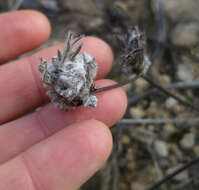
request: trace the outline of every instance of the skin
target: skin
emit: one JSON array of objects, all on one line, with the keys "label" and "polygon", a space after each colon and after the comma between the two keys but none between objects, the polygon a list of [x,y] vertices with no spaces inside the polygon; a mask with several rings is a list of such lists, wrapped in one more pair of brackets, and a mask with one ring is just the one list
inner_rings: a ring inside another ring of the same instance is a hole
[{"label": "skin", "polygon": [[[0,24],[1,28],[0,39],[0,63],[9,62],[0,66],[0,85],[1,89],[0,98],[0,169],[0,189],[13,190],[13,189],[20,190],[73,190],[77,189],[91,177],[105,162],[110,154],[112,147],[112,138],[109,127],[121,119],[126,109],[127,103],[126,96],[123,90],[119,88],[103,92],[97,94],[99,102],[96,108],[88,108],[80,107],[69,112],[64,112],[59,110],[52,105],[45,94],[45,90],[41,82],[41,76],[37,70],[39,62],[39,58],[42,57],[48,60],[54,55],[56,55],[57,49],[63,49],[63,44],[45,49],[31,56],[13,61],[15,57],[38,47],[48,39],[51,30],[49,22],[45,16],[38,12],[30,10],[0,14]],[[83,47],[81,52],[85,51],[94,56],[98,64],[99,70],[95,82],[98,87],[108,86],[114,84],[114,81],[102,79],[111,69],[113,61],[113,55],[111,49],[106,43],[99,39],[94,37],[85,37],[83,40]],[[37,107],[44,105],[39,111],[33,112]]]}]

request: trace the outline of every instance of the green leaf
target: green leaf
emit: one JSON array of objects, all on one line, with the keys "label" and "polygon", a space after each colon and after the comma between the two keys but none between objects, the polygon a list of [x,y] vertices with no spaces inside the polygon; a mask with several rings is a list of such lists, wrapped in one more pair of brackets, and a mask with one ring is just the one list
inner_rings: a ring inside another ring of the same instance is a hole
[{"label": "green leaf", "polygon": [[46,63],[46,61],[41,58],[40,59],[40,65],[38,66],[38,70],[42,73],[43,73],[47,66]]},{"label": "green leaf", "polygon": [[61,54],[60,50],[57,51],[58,60],[61,61],[62,57],[62,52]]}]

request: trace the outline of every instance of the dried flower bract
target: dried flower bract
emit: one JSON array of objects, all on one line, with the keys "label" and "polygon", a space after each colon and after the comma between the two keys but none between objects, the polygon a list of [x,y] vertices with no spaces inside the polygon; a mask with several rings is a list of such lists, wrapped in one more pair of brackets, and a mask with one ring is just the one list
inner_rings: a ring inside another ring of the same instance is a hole
[{"label": "dried flower bract", "polygon": [[[86,106],[90,106],[95,107],[97,104],[97,97],[91,93],[95,90],[93,79],[95,78],[97,71],[97,65],[95,59],[91,55],[87,53],[79,54],[79,53],[83,44],[78,41],[82,38],[82,36],[74,38],[71,32],[68,32],[67,38],[66,40],[64,49],[62,53],[58,50],[57,56],[53,57],[50,63],[47,63],[47,61],[41,58],[41,62],[38,68],[42,75],[42,80],[46,88],[48,89],[47,94],[50,98],[53,103],[59,108],[63,110],[69,110],[80,105]],[[76,46],[76,48],[73,47]]]},{"label": "dried flower bract", "polygon": [[138,74],[146,74],[151,64],[151,63],[147,54],[146,49],[146,41],[145,36],[142,32],[141,34],[139,27],[138,29],[138,26],[135,26],[130,33],[131,34],[126,35],[124,42],[125,49],[123,50],[125,51],[123,55],[122,56],[122,62],[123,72],[129,73],[127,72]]}]

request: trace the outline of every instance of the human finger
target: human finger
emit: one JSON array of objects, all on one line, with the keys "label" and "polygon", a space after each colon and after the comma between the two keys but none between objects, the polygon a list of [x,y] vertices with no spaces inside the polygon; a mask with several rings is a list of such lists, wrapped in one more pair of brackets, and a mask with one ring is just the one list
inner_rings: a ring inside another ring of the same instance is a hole
[{"label": "human finger", "polygon": [[[33,110],[37,107],[49,100],[45,93],[45,90],[41,81],[41,76],[38,70],[38,66],[40,61],[40,57],[43,57],[49,61],[52,56],[57,54],[57,49],[61,49],[64,45],[60,45],[49,48],[43,50],[27,58],[4,65],[0,67],[0,84],[1,88],[0,99],[0,103],[1,107],[0,112],[0,123],[3,123],[20,116],[28,112]],[[81,52],[87,52],[91,54],[96,60],[98,64],[98,71],[97,78],[100,78],[106,75],[110,70],[112,66],[113,60],[113,55],[110,47],[103,41],[97,38],[93,37],[87,37],[83,39],[83,47]]]},{"label": "human finger", "polygon": [[24,10],[22,11],[17,11],[6,13],[4,13],[0,14],[0,24],[1,28],[0,37],[0,63],[7,61],[30,50],[34,49],[39,46],[47,40],[50,34],[51,29],[50,26],[48,19],[42,14],[37,11],[29,10]]},{"label": "human finger", "polygon": [[105,162],[111,152],[112,144],[112,139],[111,134],[107,127],[101,122],[94,120],[87,121],[81,122],[71,125],[45,140],[35,145],[14,159],[11,160],[0,166],[0,189],[12,190],[15,189],[25,190],[29,189],[30,190],[43,189],[54,190],[77,189],[91,177]]}]

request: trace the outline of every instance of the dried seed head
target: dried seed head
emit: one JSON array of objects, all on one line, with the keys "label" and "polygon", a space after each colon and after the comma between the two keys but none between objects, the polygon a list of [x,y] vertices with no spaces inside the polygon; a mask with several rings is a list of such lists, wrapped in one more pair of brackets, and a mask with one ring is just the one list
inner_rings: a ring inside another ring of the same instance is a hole
[{"label": "dried seed head", "polygon": [[137,25],[132,29],[131,33],[126,36],[124,40],[125,50],[124,48],[124,53],[122,56],[122,64],[123,72],[130,73],[141,74],[145,74],[148,70],[148,69],[151,64],[146,52],[146,42],[145,35],[142,33],[140,31]]},{"label": "dried seed head", "polygon": [[[40,64],[38,68],[42,75],[42,80],[46,88],[48,89],[47,94],[50,98],[53,103],[59,108],[65,110],[70,110],[70,109],[80,105],[89,106],[93,107],[97,105],[97,97],[91,93],[94,89],[94,84],[93,80],[97,73],[97,65],[95,60],[90,54],[86,53],[79,55],[82,45],[79,41],[82,37],[73,38],[72,32],[68,32],[63,52],[62,53],[58,50],[57,56],[52,57],[52,59],[50,63],[41,58]],[[74,45],[78,45],[75,50]]]}]

